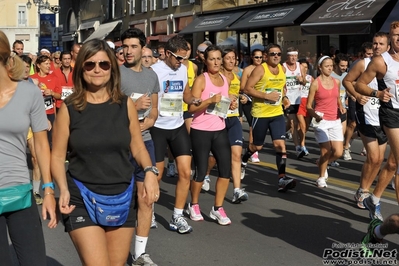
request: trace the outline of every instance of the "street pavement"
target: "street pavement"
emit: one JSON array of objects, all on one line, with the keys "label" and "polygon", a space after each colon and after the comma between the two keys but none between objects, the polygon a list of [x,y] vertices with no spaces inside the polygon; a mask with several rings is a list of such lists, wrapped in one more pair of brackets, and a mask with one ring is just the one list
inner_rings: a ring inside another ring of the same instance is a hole
[{"label": "street pavement", "polygon": [[[328,188],[320,189],[315,186],[318,170],[315,162],[319,154],[318,147],[313,138],[313,132],[308,132],[307,137],[307,145],[310,155],[297,161],[292,141],[287,141],[288,158],[287,163],[287,174],[298,178],[297,187],[293,190],[282,193],[277,192],[277,174],[275,168],[275,158],[269,135],[266,139],[266,145],[259,155],[261,163],[249,165],[242,185],[249,194],[249,200],[240,204],[232,204],[232,183],[229,188],[224,205],[225,210],[232,222],[230,226],[221,226],[209,218],[209,211],[213,204],[217,171],[212,172],[210,191],[201,193],[200,198],[201,210],[205,220],[200,222],[188,221],[193,227],[193,232],[185,235],[170,231],[168,225],[173,209],[176,178],[164,177],[161,183],[161,196],[155,207],[158,229],[151,229],[147,250],[154,262],[161,266],[192,266],[215,265],[225,266],[244,265],[323,265],[323,251],[331,248],[335,251],[344,251],[334,247],[333,243],[354,245],[358,244],[366,232],[369,221],[368,211],[359,209],[355,205],[353,196],[358,186],[360,171],[365,157],[360,156],[362,145],[360,140],[354,140],[351,146],[353,161],[338,160],[340,167],[330,167],[329,172]],[[43,224],[49,266],[68,265],[80,265],[80,261],[68,234],[64,232],[63,224],[59,223],[56,229],[48,229],[44,220]],[[383,216],[387,217],[398,210],[395,192],[392,188],[387,188],[381,203]],[[385,238],[386,250],[399,249],[399,239],[397,235],[390,235]],[[339,262],[324,262],[335,266]],[[134,252],[134,240],[130,251]]]}]

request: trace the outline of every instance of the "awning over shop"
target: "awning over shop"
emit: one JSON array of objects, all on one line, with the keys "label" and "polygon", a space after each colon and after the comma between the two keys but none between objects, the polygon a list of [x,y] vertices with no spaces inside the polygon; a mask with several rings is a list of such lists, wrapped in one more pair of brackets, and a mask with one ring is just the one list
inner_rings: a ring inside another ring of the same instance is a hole
[{"label": "awning over shop", "polygon": [[382,32],[389,32],[390,30],[390,24],[394,21],[398,21],[399,19],[399,1],[398,1],[385,21],[383,25],[380,30]]},{"label": "awning over shop", "polygon": [[322,35],[337,34],[341,35],[358,34],[365,34],[370,33],[370,28],[373,18],[384,6],[389,0],[368,1],[360,0],[342,1],[328,0],[319,8],[306,20],[301,25],[302,33],[310,35]]},{"label": "awning over shop", "polygon": [[120,21],[119,19],[118,21],[116,21],[99,25],[98,29],[91,34],[84,42],[86,42],[92,39],[105,39],[118,25],[122,23],[121,19]]},{"label": "awning over shop", "polygon": [[75,39],[76,33],[74,32],[70,32],[72,33],[67,33],[63,35],[62,35],[61,39],[62,37],[62,42],[67,42],[76,40]]},{"label": "awning over shop", "polygon": [[305,3],[303,4],[295,5],[283,7],[267,7],[261,10],[249,11],[232,25],[229,28],[229,30],[242,30],[258,28],[273,27],[292,25],[294,25],[296,20],[314,4],[312,3]]},{"label": "awning over shop", "polygon": [[191,23],[181,31],[178,33],[187,34],[208,31],[219,31],[228,30],[230,25],[239,19],[246,12],[242,11],[240,12],[234,12],[222,14],[205,15],[197,18]]}]

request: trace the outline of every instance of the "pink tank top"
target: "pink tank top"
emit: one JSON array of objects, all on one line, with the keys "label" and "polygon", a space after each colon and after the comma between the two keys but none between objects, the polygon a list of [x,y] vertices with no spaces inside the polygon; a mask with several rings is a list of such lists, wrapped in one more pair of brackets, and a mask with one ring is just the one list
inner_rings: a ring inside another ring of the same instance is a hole
[{"label": "pink tank top", "polygon": [[[225,128],[225,123],[224,119],[216,115],[210,114],[205,113],[206,109],[203,110],[194,114],[193,120],[191,124],[191,128],[199,130],[208,131],[217,131],[221,130]],[[211,97],[210,94],[216,94],[221,93],[222,96],[228,97],[228,93],[229,87],[227,80],[225,76],[221,74],[220,75],[223,79],[224,84],[220,87],[214,85],[210,79],[208,73],[204,73],[205,81],[205,88],[201,95],[201,100],[205,100]]]},{"label": "pink tank top", "polygon": [[316,79],[318,83],[318,90],[316,91],[315,98],[315,111],[319,112],[324,113],[323,118],[324,120],[328,120],[333,121],[338,119],[338,104],[339,90],[338,85],[335,79],[331,77],[333,79],[334,85],[332,89],[325,89],[322,84],[320,78]]}]

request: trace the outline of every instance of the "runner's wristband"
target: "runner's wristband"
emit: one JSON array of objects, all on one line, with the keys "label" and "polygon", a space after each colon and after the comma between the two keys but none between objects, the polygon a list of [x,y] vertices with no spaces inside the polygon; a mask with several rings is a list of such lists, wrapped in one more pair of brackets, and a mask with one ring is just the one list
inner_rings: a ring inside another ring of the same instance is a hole
[{"label": "runner's wristband", "polygon": [[42,185],[42,190],[43,190],[47,187],[48,187],[54,190],[55,188],[54,183],[52,182],[48,182],[50,183],[46,183]]}]

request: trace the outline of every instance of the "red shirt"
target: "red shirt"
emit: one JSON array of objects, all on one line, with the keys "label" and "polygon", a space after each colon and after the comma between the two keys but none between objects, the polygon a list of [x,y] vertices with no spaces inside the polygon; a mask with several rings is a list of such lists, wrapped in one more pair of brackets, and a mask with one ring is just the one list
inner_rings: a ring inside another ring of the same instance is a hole
[{"label": "red shirt", "polygon": [[[62,92],[58,79],[54,74],[50,74],[44,77],[39,76],[37,72],[29,77],[33,78],[31,79],[37,79],[39,83],[38,85],[40,89],[41,89],[43,93],[45,89],[48,89],[56,93],[57,93],[61,94]],[[46,110],[46,114],[54,114],[55,112],[55,99],[51,96],[43,96]]]},{"label": "red shirt", "polygon": [[60,85],[62,93],[61,94],[61,98],[60,100],[56,100],[56,107],[59,108],[60,108],[63,101],[63,100],[71,94],[72,94],[73,86],[73,82],[72,77],[73,69],[71,66],[71,70],[67,77],[62,70],[62,65],[61,67],[56,69],[54,72],[55,76],[56,75]]}]

